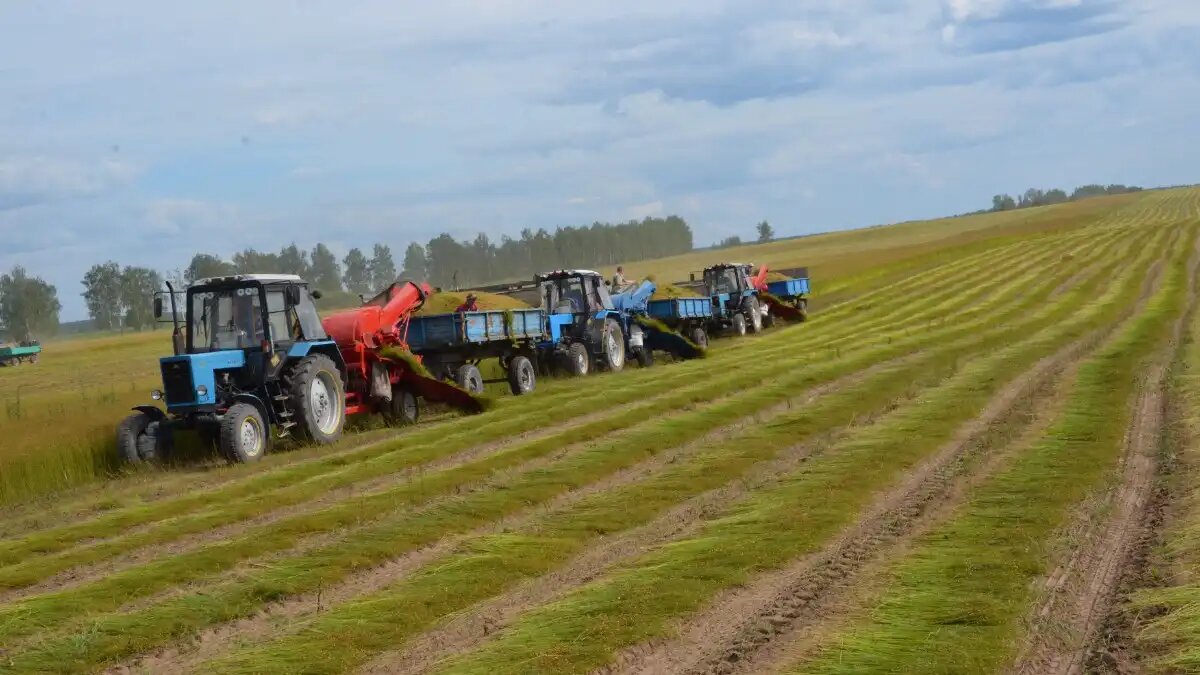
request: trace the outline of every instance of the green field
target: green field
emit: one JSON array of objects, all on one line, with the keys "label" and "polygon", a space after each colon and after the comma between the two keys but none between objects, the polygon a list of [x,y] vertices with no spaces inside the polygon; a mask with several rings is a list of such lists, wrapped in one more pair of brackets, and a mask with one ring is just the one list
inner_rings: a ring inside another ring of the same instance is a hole
[{"label": "green field", "polygon": [[331,448],[287,448],[252,466],[226,466],[194,451],[171,465],[133,470],[116,465],[113,425],[157,383],[157,357],[170,348],[167,332],[46,343],[39,365],[0,371],[0,659],[0,672],[439,673],[793,673],[1194,672],[1200,670],[1200,316],[1196,310],[1200,263],[1200,188],[1185,188],[1106,197],[1060,205],[835,233],[627,265],[627,273],[672,282],[721,259],[809,268],[815,290],[809,322],[715,342],[707,359],[541,383],[529,397],[497,396],[494,408],[469,418],[442,411],[405,430],[363,427]]}]

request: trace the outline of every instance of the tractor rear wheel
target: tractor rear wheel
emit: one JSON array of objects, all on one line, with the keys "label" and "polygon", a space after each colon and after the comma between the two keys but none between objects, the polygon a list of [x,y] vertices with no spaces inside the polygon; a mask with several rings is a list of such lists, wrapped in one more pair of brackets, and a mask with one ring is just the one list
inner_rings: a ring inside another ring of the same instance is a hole
[{"label": "tractor rear wheel", "polygon": [[707,333],[703,327],[697,326],[692,329],[691,334],[691,339],[693,343],[702,348],[708,348],[708,337]]},{"label": "tractor rear wheel", "polygon": [[732,329],[735,334],[742,336],[746,334],[747,330],[747,325],[746,318],[743,314],[739,313],[732,318]]},{"label": "tractor rear wheel", "polygon": [[754,297],[748,297],[745,302],[746,308],[747,326],[750,333],[759,333],[762,329],[762,319],[761,308],[758,299]]},{"label": "tractor rear wheel", "polygon": [[250,403],[237,403],[229,408],[221,420],[219,440],[219,446],[222,453],[230,462],[245,463],[258,461],[266,452],[269,441],[266,423],[258,408]]},{"label": "tractor rear wheel", "polygon": [[393,385],[391,393],[391,400],[385,403],[383,412],[386,423],[393,426],[400,426],[418,423],[420,412],[419,403],[414,393],[406,387],[399,385]]},{"label": "tractor rear wheel", "polygon": [[622,370],[626,359],[624,335],[619,323],[615,319],[607,318],[602,327],[600,344],[601,348],[601,364],[607,371],[616,372]]},{"label": "tractor rear wheel", "polygon": [[152,421],[151,417],[145,413],[139,412],[124,419],[117,427],[117,445],[122,458],[130,463],[139,463],[143,461],[139,448],[141,438]]},{"label": "tractor rear wheel", "polygon": [[322,444],[332,443],[341,436],[345,420],[345,398],[342,375],[333,360],[322,354],[313,354],[301,359],[286,375],[286,387],[290,397],[290,406],[301,437]]},{"label": "tractor rear wheel", "polygon": [[515,395],[520,395],[532,392],[536,384],[536,373],[532,363],[528,357],[519,355],[511,358],[508,362],[508,380],[511,392]]},{"label": "tractor rear wheel", "polygon": [[464,364],[458,368],[456,375],[455,380],[459,387],[473,394],[482,394],[484,390],[484,385],[482,376],[477,366],[473,364]]},{"label": "tractor rear wheel", "polygon": [[587,349],[585,345],[575,341],[568,346],[566,357],[566,367],[569,373],[574,376],[582,376],[587,375],[590,369],[590,357]]}]

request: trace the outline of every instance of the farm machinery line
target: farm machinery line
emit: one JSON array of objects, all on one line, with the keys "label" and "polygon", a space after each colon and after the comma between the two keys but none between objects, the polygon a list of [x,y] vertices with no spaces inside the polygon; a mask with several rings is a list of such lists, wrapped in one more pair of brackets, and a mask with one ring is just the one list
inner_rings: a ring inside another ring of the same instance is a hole
[{"label": "farm machinery line", "polygon": [[[630,357],[644,368],[653,364],[655,350],[686,359],[703,356],[711,330],[758,331],[771,313],[802,320],[808,286],[807,278],[767,283],[765,267],[753,278],[748,265],[722,264],[705,269],[703,283],[709,297],[652,299],[657,287],[651,280],[613,295],[599,273],[588,270],[558,270],[537,276],[527,289],[537,293],[539,308],[416,315],[433,289],[413,282],[394,283],[358,308],[333,313],[322,320],[313,301],[321,296],[296,275],[235,275],[199,280],[186,289],[182,326],[175,289],[170,286],[173,355],[160,358],[163,388],[151,393],[157,404],[140,405],[117,428],[119,453],[130,462],[150,461],[171,453],[176,431],[194,431],[232,462],[257,461],[269,450],[275,438],[293,437],[323,445],[338,440],[349,415],[380,414],[389,425],[417,423],[422,398],[474,414],[484,408],[482,361],[494,357],[505,375],[502,379],[516,396],[533,391],[538,375],[560,370],[578,376],[596,370],[621,371]],[[163,297],[155,297],[155,317],[163,317]]]}]

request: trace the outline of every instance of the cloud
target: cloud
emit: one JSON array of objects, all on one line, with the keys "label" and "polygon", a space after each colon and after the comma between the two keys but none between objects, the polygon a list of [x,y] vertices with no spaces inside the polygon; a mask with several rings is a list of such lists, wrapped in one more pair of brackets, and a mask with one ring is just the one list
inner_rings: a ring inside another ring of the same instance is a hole
[{"label": "cloud", "polygon": [[90,162],[33,156],[0,158],[0,211],[43,203],[98,195],[110,190],[129,184],[137,174],[136,168],[126,163],[110,160]]},{"label": "cloud", "polygon": [[[73,290],[87,265],[107,259],[162,268],[182,267],[198,249],[226,255],[249,246],[273,250],[286,243],[367,247],[378,241],[399,249],[444,231],[465,239],[485,230],[493,239],[534,228],[679,212],[691,222],[699,243],[752,234],[752,224],[767,218],[781,235],[972,210],[998,192],[1083,182],[1182,183],[1195,181],[1192,159],[1200,149],[1189,114],[1200,102],[1200,50],[1190,38],[1200,23],[1194,0],[825,0],[791,4],[759,0],[674,0],[580,4],[533,0],[482,4],[465,0],[419,5],[366,0],[348,7],[323,1],[204,2],[180,7],[131,0],[116,5],[13,8],[0,29],[0,62],[11,63],[0,83],[0,210],[0,269],[20,262]],[[74,292],[63,294],[68,319],[84,311]]]}]

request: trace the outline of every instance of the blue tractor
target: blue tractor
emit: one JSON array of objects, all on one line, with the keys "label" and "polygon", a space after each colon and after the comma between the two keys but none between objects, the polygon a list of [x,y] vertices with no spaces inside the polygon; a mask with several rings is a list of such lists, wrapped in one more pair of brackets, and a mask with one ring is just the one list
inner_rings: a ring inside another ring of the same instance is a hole
[{"label": "blue tractor", "polygon": [[[328,338],[313,301],[320,292],[310,292],[300,277],[292,275],[236,275],[199,280],[186,289],[185,324],[180,327],[174,289],[170,289],[174,355],[159,359],[164,389],[153,391],[150,397],[165,404],[165,410],[156,405],[135,406],[136,413],[122,421],[117,430],[118,449],[129,462],[152,461],[170,452],[175,430],[195,430],[232,462],[256,462],[268,450],[274,437],[296,436],[317,443],[331,443],[340,437],[346,417],[345,364],[336,343]],[[157,317],[163,315],[162,298],[157,297],[154,310]]]},{"label": "blue tractor", "polygon": [[627,355],[623,316],[614,307],[608,288],[599,273],[588,270],[558,270],[535,276],[542,308],[546,314],[546,337],[538,344],[539,362],[543,368],[559,367],[576,376],[585,375],[596,367],[615,372],[623,369]]},{"label": "blue tractor", "polygon": [[706,295],[710,296],[713,306],[712,327],[719,329],[727,329],[738,335],[743,335],[748,332],[756,333],[762,330],[765,310],[759,299],[759,293],[749,275],[749,265],[738,263],[721,263],[703,269],[703,283]]}]

